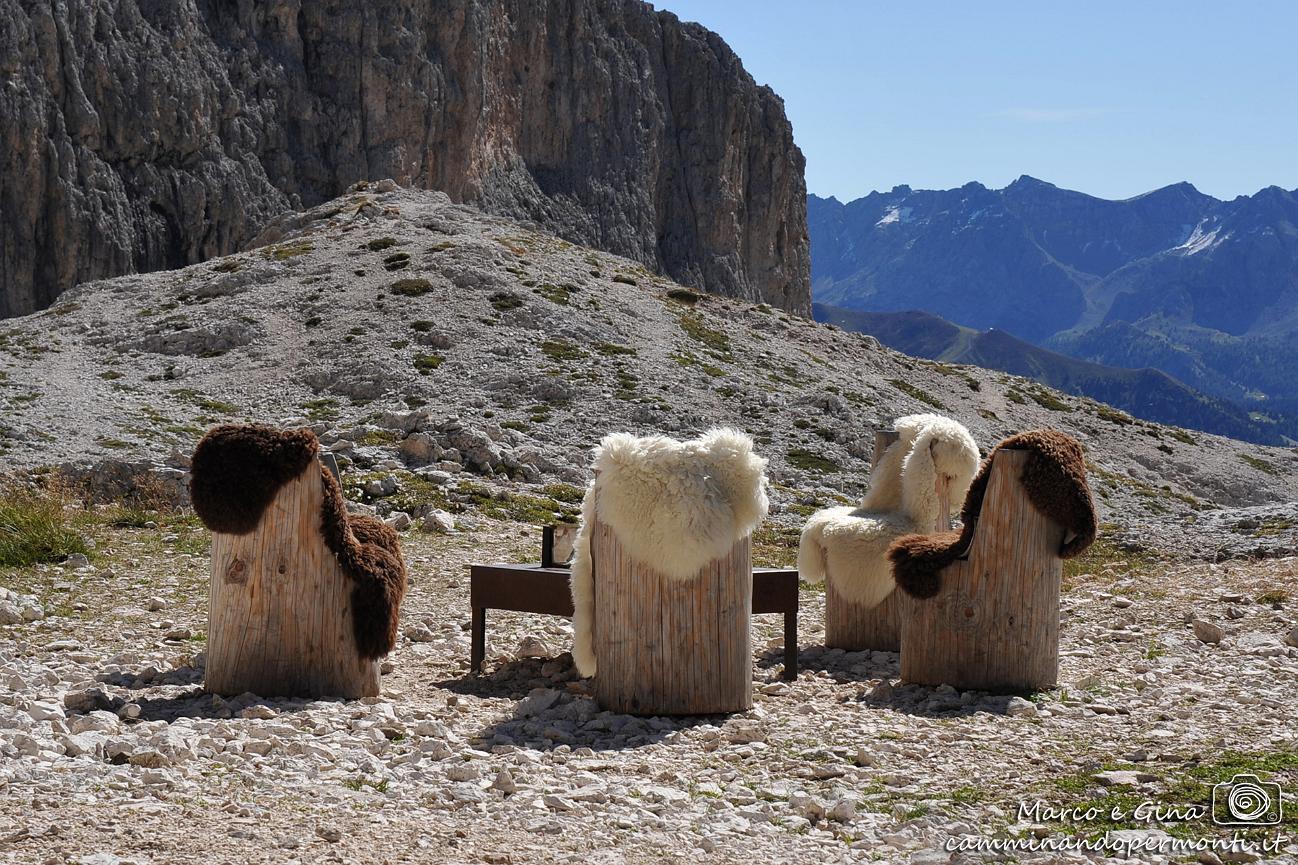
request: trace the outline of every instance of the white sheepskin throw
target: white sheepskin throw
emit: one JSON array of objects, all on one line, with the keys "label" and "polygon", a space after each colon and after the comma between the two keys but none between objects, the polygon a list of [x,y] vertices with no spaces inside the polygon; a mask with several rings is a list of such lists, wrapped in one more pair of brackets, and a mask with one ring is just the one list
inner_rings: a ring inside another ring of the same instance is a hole
[{"label": "white sheepskin throw", "polygon": [[[831,582],[836,592],[847,601],[867,609],[882,603],[896,586],[886,554],[891,543],[903,534],[932,534],[940,516],[948,520],[959,509],[979,465],[977,444],[963,424],[934,413],[901,417],[893,424],[899,435],[898,441],[888,447],[871,474],[870,487],[859,508],[847,506],[821,510],[811,516],[801,535],[798,558],[799,577],[811,583]],[[936,488],[939,475],[949,477],[949,513],[942,515]]]},{"label": "white sheepskin throw", "polygon": [[595,676],[597,666],[593,643],[594,591],[589,531],[598,510],[598,520],[611,529],[628,555],[671,579],[693,578],[706,564],[727,554],[737,541],[752,532],[768,512],[765,474],[767,460],[754,454],[751,438],[733,429],[713,429],[698,439],[682,442],[661,436],[637,437],[626,434],[609,434],[596,449],[593,465],[597,478],[588,486],[582,505],[582,522],[575,543],[570,582],[574,606],[574,661],[582,676]]}]

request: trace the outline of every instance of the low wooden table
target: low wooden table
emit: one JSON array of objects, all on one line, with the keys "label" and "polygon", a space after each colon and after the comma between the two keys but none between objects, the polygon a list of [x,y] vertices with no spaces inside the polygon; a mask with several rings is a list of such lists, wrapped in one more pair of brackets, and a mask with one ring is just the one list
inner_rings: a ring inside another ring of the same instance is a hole
[{"label": "low wooden table", "polygon": [[[505,610],[571,617],[574,612],[569,585],[569,569],[565,567],[544,567],[534,564],[499,564],[471,565],[471,671],[479,672],[485,656],[486,617],[488,609]],[[798,573],[796,569],[754,568],[753,574],[752,614],[782,613],[784,617],[784,680],[796,679],[798,669],[797,619],[798,615]]]}]

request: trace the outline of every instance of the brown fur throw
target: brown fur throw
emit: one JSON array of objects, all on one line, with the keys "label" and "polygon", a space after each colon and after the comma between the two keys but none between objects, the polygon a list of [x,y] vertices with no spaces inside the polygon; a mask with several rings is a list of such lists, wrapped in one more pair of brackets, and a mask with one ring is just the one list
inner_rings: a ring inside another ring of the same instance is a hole
[{"label": "brown fur throw", "polygon": [[360,655],[367,658],[376,658],[388,654],[396,644],[399,621],[399,610],[407,584],[407,574],[396,531],[374,517],[363,515],[349,515],[339,485],[327,468],[321,465],[320,470],[325,493],[322,509],[322,529],[326,545],[333,551],[344,571],[356,584],[352,594],[354,634]]},{"label": "brown fur throw", "polygon": [[984,461],[967,494],[962,510],[962,528],[960,532],[902,536],[887,551],[897,585],[911,596],[922,599],[934,596],[941,587],[941,570],[968,553],[973,540],[990,475],[990,469],[996,452],[1003,449],[1029,450],[1030,455],[1024,466],[1020,479],[1030,502],[1041,513],[1067,530],[1059,554],[1064,559],[1078,556],[1094,542],[1097,532],[1097,521],[1094,503],[1086,479],[1085,458],[1080,444],[1070,436],[1054,430],[1033,430],[1012,436],[1002,441]]},{"label": "brown fur throw", "polygon": [[267,426],[226,424],[212,428],[198,444],[192,457],[190,486],[192,503],[199,517],[211,531],[237,535],[249,534],[258,525],[264,511],[284,484],[300,475],[317,456],[319,444],[310,429],[282,430]]},{"label": "brown fur throw", "polygon": [[[251,533],[282,486],[301,475],[318,457],[318,441],[308,429],[282,430],[264,426],[222,425],[211,429],[196,448],[191,465],[191,498],[198,516],[211,531],[239,535]],[[360,656],[369,659],[385,656],[395,645],[399,620],[399,609],[408,581],[397,532],[373,517],[348,514],[339,484],[323,465],[318,466],[324,491],[320,527],[324,541],[354,585],[352,592],[353,632]]]}]

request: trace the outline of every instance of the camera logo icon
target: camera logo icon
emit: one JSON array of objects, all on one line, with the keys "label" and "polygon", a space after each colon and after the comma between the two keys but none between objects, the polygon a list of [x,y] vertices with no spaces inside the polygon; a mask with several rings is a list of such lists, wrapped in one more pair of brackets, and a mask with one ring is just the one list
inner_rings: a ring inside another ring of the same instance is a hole
[{"label": "camera logo icon", "polygon": [[1219,783],[1213,787],[1212,802],[1212,816],[1215,824],[1229,826],[1266,826],[1277,825],[1281,822],[1283,814],[1282,790],[1279,784],[1261,781],[1255,774],[1237,774],[1230,781]]}]

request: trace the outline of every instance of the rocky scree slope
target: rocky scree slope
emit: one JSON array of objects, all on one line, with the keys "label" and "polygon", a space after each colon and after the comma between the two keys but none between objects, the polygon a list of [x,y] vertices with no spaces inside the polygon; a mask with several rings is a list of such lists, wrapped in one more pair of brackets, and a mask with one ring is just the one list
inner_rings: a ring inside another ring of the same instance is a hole
[{"label": "rocky scree slope", "polygon": [[809,314],[809,267],[803,161],[777,95],[755,83],[719,36],[636,0],[550,0],[539,5],[515,0],[452,0],[446,3],[318,4],[286,0],[249,4],[189,0],[173,3],[0,0],[0,214],[0,318],[44,308],[66,288],[85,280],[182,266],[239,250],[276,214],[332,199],[356,181],[388,177],[544,225],[566,238],[627,256],[681,282]]},{"label": "rocky scree slope", "polygon": [[233,420],[310,424],[342,459],[352,498],[418,518],[466,501],[508,509],[525,522],[571,511],[588,476],[589,448],[611,430],[689,436],[717,424],[750,431],[770,463],[776,521],[790,544],[810,508],[861,495],[876,428],[914,411],[941,411],[966,422],[985,449],[1017,429],[1052,425],[1079,437],[1088,449],[1094,487],[1106,519],[1139,535],[1157,520],[1197,521],[1203,508],[1298,500],[1298,453],[1141,422],[1106,405],[1058,393],[1011,375],[908,358],[863,336],[754,304],[694,292],[656,276],[635,261],[588,249],[430,193],[379,182],[273,225],[273,244],[172,272],[128,276],[78,286],[47,311],[8,322],[0,331],[0,404],[7,422],[0,443],[11,467],[63,465],[107,492],[131,492],[143,470],[180,486],[189,451],[209,424]]}]

